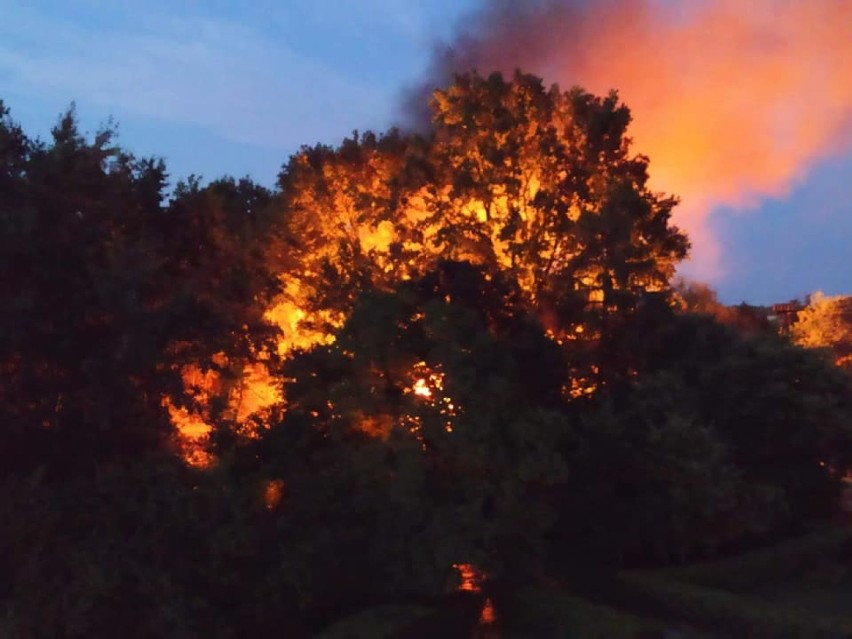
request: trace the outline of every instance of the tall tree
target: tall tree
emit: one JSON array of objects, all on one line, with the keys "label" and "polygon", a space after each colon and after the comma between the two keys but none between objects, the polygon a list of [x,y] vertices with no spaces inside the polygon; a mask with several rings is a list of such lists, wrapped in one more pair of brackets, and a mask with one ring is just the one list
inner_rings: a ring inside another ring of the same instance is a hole
[{"label": "tall tree", "polygon": [[[271,205],[273,196],[269,191],[247,179],[222,178],[202,187],[195,177],[178,184],[167,210],[158,220],[157,231],[164,245],[163,271],[168,280],[163,289],[169,302],[164,309],[168,323],[167,364],[173,372],[182,372],[184,388],[172,391],[170,401],[175,405],[188,404],[188,408],[212,422],[216,417],[240,421],[275,394],[274,385],[248,389],[251,373],[264,375],[262,369],[276,357],[277,329],[264,316],[282,285],[275,268],[281,251],[277,218]],[[248,396],[255,392],[264,393],[264,399]]]},{"label": "tall tree", "polygon": [[646,291],[666,291],[676,263],[686,255],[689,243],[669,221],[675,199],[651,192],[647,185],[647,158],[633,154],[627,132],[631,114],[614,94],[600,99],[577,88],[565,93],[555,86],[546,91],[539,79],[519,73],[509,81],[498,74],[485,78],[474,73],[459,76],[449,88],[437,91],[432,104],[434,129],[424,137],[399,134],[354,136],[335,149],[324,147],[307,148],[295,155],[281,173],[282,204],[294,258],[287,272],[289,296],[282,298],[277,315],[291,346],[305,346],[328,339],[332,327],[341,325],[359,291],[369,286],[391,287],[394,282],[422,275],[434,267],[438,259],[462,260],[486,266],[490,273],[502,272],[518,283],[527,303],[558,337],[598,336],[601,320],[616,311],[631,312]]},{"label": "tall tree", "polygon": [[[7,305],[0,319],[0,365],[4,373],[0,402],[4,426],[4,472],[43,464],[62,474],[172,446],[173,432],[163,400],[182,404],[187,366],[203,371],[215,370],[223,388],[221,413],[246,415],[258,398],[246,398],[244,367],[274,357],[276,329],[263,318],[280,285],[271,254],[280,252],[274,229],[277,218],[268,205],[273,195],[248,180],[221,179],[203,188],[195,181],[179,184],[168,207],[163,204],[167,177],[162,160],[134,158],[115,144],[114,131],[108,128],[89,138],[80,133],[73,108],[61,117],[48,142],[28,140],[4,111],[0,123],[0,255],[0,290]],[[255,380],[263,368],[252,367]],[[262,391],[274,395],[274,384]]]},{"label": "tall tree", "polygon": [[649,191],[646,157],[632,153],[626,132],[631,115],[614,93],[602,99],[576,88],[563,93],[556,85],[546,91],[538,77],[517,73],[510,81],[497,74],[484,78],[474,74],[459,76],[449,88],[437,91],[432,104],[435,129],[433,161],[449,188],[444,214],[444,230],[452,250],[460,244],[453,235],[482,239],[483,251],[513,275],[533,303],[557,304],[578,294],[609,309],[632,309],[642,291],[666,289],[676,263],[685,256],[688,246],[685,236],[669,224],[675,200]]},{"label": "tall tree", "polygon": [[158,213],[166,175],[162,162],[134,159],[113,144],[113,130],[102,130],[90,142],[79,132],[73,108],[60,118],[49,144],[26,139],[6,117],[1,124],[4,162],[0,210],[0,286],[6,305],[0,321],[0,361],[6,374],[0,395],[6,441],[3,448],[5,472],[41,461],[57,468],[91,465],[100,459],[131,455],[163,444],[168,432],[153,387],[161,347],[152,313],[157,303],[156,244],[149,243],[148,220]]}]

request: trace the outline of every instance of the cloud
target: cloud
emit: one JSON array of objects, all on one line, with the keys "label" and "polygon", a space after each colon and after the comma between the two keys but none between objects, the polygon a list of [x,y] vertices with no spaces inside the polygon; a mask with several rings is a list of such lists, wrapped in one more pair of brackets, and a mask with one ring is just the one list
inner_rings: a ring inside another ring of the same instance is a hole
[{"label": "cloud", "polygon": [[0,26],[0,73],[17,94],[41,97],[58,95],[69,101],[78,98],[118,113],[200,126],[213,131],[223,138],[264,147],[289,147],[327,137],[331,131],[343,136],[362,123],[382,125],[390,115],[389,96],[378,88],[343,75],[240,21],[185,15],[167,15],[154,12],[122,15],[122,20],[91,26],[84,20],[56,19],[45,13],[19,8],[5,30]]},{"label": "cloud", "polygon": [[567,87],[578,84],[598,94],[616,88],[633,113],[634,149],[650,156],[652,185],[683,198],[674,220],[688,231],[694,244],[692,273],[705,277],[718,276],[724,269],[724,256],[708,223],[708,215],[718,205],[741,211],[756,207],[767,197],[785,197],[819,160],[847,153],[852,149],[852,2],[833,0],[786,1],[778,0],[709,0],[682,3],[669,0],[529,1],[494,0],[483,10],[465,19],[453,42],[438,49],[426,88],[444,84],[452,72],[476,69],[485,74],[497,69],[510,74],[516,67]]}]

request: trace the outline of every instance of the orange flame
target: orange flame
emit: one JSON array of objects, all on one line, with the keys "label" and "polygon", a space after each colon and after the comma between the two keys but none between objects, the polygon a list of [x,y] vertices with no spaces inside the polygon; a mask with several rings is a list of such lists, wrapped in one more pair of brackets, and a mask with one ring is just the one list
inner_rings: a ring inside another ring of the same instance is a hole
[{"label": "orange flame", "polygon": [[[229,389],[225,388],[220,374],[215,370],[203,370],[197,365],[185,366],[181,372],[185,395],[200,407],[194,412],[185,407],[176,405],[171,397],[163,397],[162,404],[168,412],[177,434],[182,457],[190,466],[205,467],[211,465],[214,459],[207,449],[208,437],[212,429],[209,411],[209,403],[212,398],[223,393],[228,392],[228,416],[236,421],[245,435],[252,435],[251,419],[283,401],[279,381],[272,376],[263,362],[248,363],[243,369],[240,376]],[[214,363],[224,368],[228,362],[224,354],[220,353],[214,356]]]},{"label": "orange flame", "polygon": [[[486,578],[486,575],[471,564],[465,563],[463,564],[454,564],[453,566],[459,574],[460,580],[457,590],[461,592],[482,593],[482,585]],[[496,623],[496,612],[492,601],[490,597],[485,597],[478,621],[479,626],[488,626]]]},{"label": "orange flame", "polygon": [[708,214],[716,205],[746,210],[768,197],[784,197],[817,161],[852,149],[852,3],[834,0],[799,2],[716,0],[677,4],[666,0],[616,0],[605,2],[571,2],[544,0],[525,3],[495,3],[465,24],[475,24],[473,32],[465,32],[438,62],[438,85],[452,72],[500,70],[511,74],[517,67],[568,87],[577,84],[600,95],[615,87],[633,112],[634,149],[650,156],[652,187],[679,195],[684,203],[675,212],[675,222],[689,233],[693,246],[693,269],[702,277],[719,273],[719,247],[708,226]]},{"label": "orange flame", "polygon": [[484,574],[476,568],[471,563],[464,563],[462,564],[453,564],[453,568],[457,570],[460,578],[460,582],[457,591],[480,593],[481,591],[481,585],[485,578]]},{"label": "orange flame", "polygon": [[427,380],[423,378],[420,378],[415,381],[412,391],[415,395],[420,397],[427,398],[432,398],[432,392],[427,383]]},{"label": "orange flame", "polygon": [[267,509],[273,509],[280,504],[283,496],[285,485],[283,480],[278,479],[268,481],[264,487],[263,500]]},{"label": "orange flame", "polygon": [[[459,412],[458,406],[451,397],[444,392],[445,374],[441,371],[440,367],[430,368],[423,360],[414,365],[411,375],[415,378],[411,387],[405,389],[405,393],[410,393],[437,409],[440,415],[446,418],[444,428],[448,433],[453,431],[453,419]],[[415,418],[409,418],[412,432],[419,430],[420,424],[419,420]]]}]

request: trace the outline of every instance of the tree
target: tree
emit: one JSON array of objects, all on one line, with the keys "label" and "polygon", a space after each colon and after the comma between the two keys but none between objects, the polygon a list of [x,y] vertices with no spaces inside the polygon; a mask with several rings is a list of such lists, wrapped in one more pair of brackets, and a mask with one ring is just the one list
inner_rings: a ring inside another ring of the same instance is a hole
[{"label": "tree", "polygon": [[[306,148],[292,158],[281,174],[282,206],[294,250],[287,276],[293,292],[282,303],[282,321],[295,334],[300,328],[325,324],[327,329],[301,345],[296,336],[290,340],[295,346],[316,343],[342,322],[359,292],[370,286],[389,288],[396,282],[426,274],[440,258],[472,262],[517,281],[526,302],[556,335],[577,337],[576,329],[588,319],[633,309],[643,291],[666,291],[676,263],[687,254],[687,240],[669,221],[675,200],[652,192],[647,187],[647,158],[632,155],[626,131],[631,116],[614,93],[603,100],[577,89],[562,93],[557,86],[545,91],[539,79],[519,73],[509,81],[498,74],[483,78],[474,73],[460,76],[451,87],[436,92],[432,104],[434,129],[424,138],[392,132],[384,136],[354,136],[337,149],[325,147]],[[596,335],[597,325],[589,327],[588,337]],[[581,310],[605,310],[580,316]]]},{"label": "tree", "polygon": [[162,343],[154,316],[158,284],[156,246],[147,231],[149,219],[157,213],[166,175],[161,161],[138,161],[112,144],[113,130],[102,130],[90,142],[79,133],[73,109],[68,111],[53,130],[51,144],[28,140],[7,118],[1,123],[4,163],[0,212],[0,253],[2,257],[0,292],[6,303],[0,322],[0,365],[6,373],[0,394],[0,410],[4,427],[3,472],[43,463],[55,470],[90,466],[106,458],[124,458],[165,445],[169,430],[153,387],[164,381],[156,372]]},{"label": "tree", "polygon": [[[246,401],[244,370],[250,365],[254,381],[262,377],[262,362],[274,359],[276,329],[263,318],[280,285],[270,253],[281,249],[274,241],[276,217],[270,215],[271,193],[247,180],[221,179],[202,189],[196,181],[179,185],[168,208],[163,203],[167,175],[162,160],[135,158],[115,145],[113,129],[102,130],[89,139],[79,132],[73,107],[60,118],[49,143],[29,140],[4,112],[0,121],[0,196],[0,290],[7,305],[0,319],[0,366],[5,374],[0,394],[0,416],[4,421],[3,473],[44,465],[59,476],[92,470],[100,464],[131,459],[147,452],[172,448],[174,431],[162,402],[180,405],[193,403],[182,397],[187,369],[216,372],[225,383],[220,407],[204,406],[214,413],[244,417],[258,398]],[[274,394],[274,384],[263,389]]]},{"label": "tree", "polygon": [[122,637],[235,638],[249,634],[254,637],[309,637],[291,575],[281,568],[289,551],[276,534],[276,521],[261,499],[262,487],[257,477],[231,478],[224,468],[217,472],[189,470],[175,457],[152,456],[113,466],[95,475],[51,483],[38,473],[15,477],[0,483],[0,554],[5,577],[0,593],[0,634],[7,637]]},{"label": "tree", "polygon": [[[542,549],[541,536],[549,524],[548,495],[565,470],[555,449],[570,422],[562,419],[562,381],[566,366],[560,347],[545,337],[541,326],[522,309],[516,286],[467,263],[441,262],[433,273],[398,285],[393,292],[365,290],[333,343],[296,354],[284,367],[288,408],[282,423],[265,431],[257,445],[248,447],[248,460],[258,456],[265,470],[288,486],[287,509],[282,515],[292,536],[321,524],[329,533],[325,544],[297,537],[312,559],[304,561],[315,574],[333,548],[347,548],[352,557],[337,554],[322,587],[330,593],[337,581],[343,601],[370,592],[379,602],[405,592],[434,595],[444,592],[454,575],[453,564],[474,563],[495,579],[535,572]],[[370,565],[358,563],[372,556]]]},{"label": "tree", "polygon": [[839,366],[852,370],[852,297],[836,296],[825,296],[820,291],[810,297],[808,305],[797,314],[796,320],[791,329],[791,336],[794,342],[806,348],[824,349],[830,352],[835,363]]},{"label": "tree", "polygon": [[360,292],[372,286],[386,287],[422,271],[422,263],[434,263],[436,255],[422,255],[421,247],[415,240],[418,230],[405,226],[404,213],[410,192],[407,182],[414,171],[419,140],[404,137],[393,129],[384,136],[355,134],[336,149],[323,146],[307,147],[291,158],[280,174],[281,214],[286,225],[287,261],[284,265],[286,289],[271,313],[284,331],[282,350],[308,346],[325,341],[330,331],[340,326]]},{"label": "tree", "polygon": [[546,91],[537,77],[517,73],[510,82],[497,73],[485,78],[472,74],[460,76],[448,89],[436,91],[433,106],[435,167],[443,177],[435,196],[445,195],[443,232],[451,247],[461,245],[454,235],[476,240],[495,265],[512,273],[533,304],[561,304],[579,294],[583,301],[600,302],[604,309],[630,310],[642,292],[666,289],[676,263],[687,254],[687,239],[669,223],[675,200],[651,192],[647,187],[647,157],[632,155],[626,132],[631,115],[614,93],[600,99],[577,88],[562,93],[556,85]]},{"label": "tree", "polygon": [[727,455],[751,486],[780,492],[781,501],[763,519],[782,525],[836,512],[840,479],[850,463],[852,394],[848,377],[817,356],[772,334],[743,334],[706,316],[642,312],[622,343],[629,344],[638,381],[665,371],[682,385],[681,400],[697,418],[697,424],[711,429],[726,447]]},{"label": "tree", "polygon": [[276,382],[269,379],[267,368],[277,357],[278,329],[266,319],[266,312],[282,288],[275,266],[280,254],[278,220],[271,205],[273,194],[248,179],[222,178],[202,187],[195,177],[186,182],[179,183],[166,212],[158,218],[156,231],[163,244],[163,273],[168,279],[162,285],[168,340],[165,364],[173,375],[181,375],[182,385],[171,388],[167,396],[170,416],[184,430],[189,423],[206,429],[218,424],[225,429],[239,429],[258,411],[280,401]]}]

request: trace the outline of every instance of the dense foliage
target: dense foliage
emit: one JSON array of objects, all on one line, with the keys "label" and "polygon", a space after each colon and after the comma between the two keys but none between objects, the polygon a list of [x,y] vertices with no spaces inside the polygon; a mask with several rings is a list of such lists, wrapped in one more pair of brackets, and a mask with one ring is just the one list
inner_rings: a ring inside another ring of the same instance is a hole
[{"label": "dense foliage", "polygon": [[800,346],[823,349],[829,353],[837,365],[852,371],[852,297],[836,296],[826,296],[817,291],[809,300],[808,305],[797,313],[797,321],[792,327],[792,339]]},{"label": "dense foliage", "polygon": [[[555,580],[576,587],[606,579],[625,565],[700,557],[791,530],[836,511],[842,474],[852,465],[852,396],[849,375],[779,336],[742,310],[723,312],[707,290],[676,291],[668,284],[689,243],[669,221],[676,200],[647,189],[648,160],[629,148],[629,111],[616,97],[544,88],[538,78],[468,75],[435,94],[430,134],[358,134],[338,147],[305,147],[284,164],[275,193],[244,179],[179,183],[167,199],[164,163],[134,157],[116,147],[110,130],[88,138],[78,131],[73,110],[63,116],[48,142],[29,139],[0,105],[0,371],[0,507],[0,634],[32,637],[145,636],[212,637],[308,635],[346,613],[371,604],[436,601],[458,588],[461,566],[473,566],[498,602],[519,585]],[[174,420],[180,409],[211,427],[206,467],[185,465]],[[244,399],[260,372],[275,391],[246,410]]]}]

